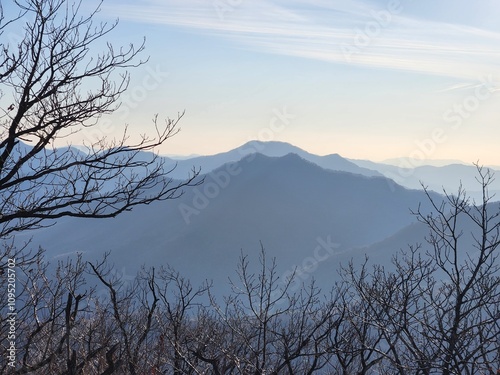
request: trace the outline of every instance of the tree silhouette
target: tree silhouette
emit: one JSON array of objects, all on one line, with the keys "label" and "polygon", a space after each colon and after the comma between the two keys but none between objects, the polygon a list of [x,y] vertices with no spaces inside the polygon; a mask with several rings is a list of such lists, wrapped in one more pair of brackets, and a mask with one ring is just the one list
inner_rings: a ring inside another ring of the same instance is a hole
[{"label": "tree silhouette", "polygon": [[[97,9],[87,15],[81,15],[82,2],[69,2],[62,0],[22,0],[13,2],[18,12],[9,18],[5,14],[4,9],[0,8],[0,33],[21,33],[17,44],[1,44],[0,55],[0,158],[0,238],[5,238],[17,231],[38,228],[51,223],[46,220],[69,216],[87,218],[110,218],[137,205],[178,197],[184,186],[195,184],[196,170],[186,181],[176,182],[167,177],[169,172],[156,154],[141,151],[152,151],[178,132],[177,125],[182,113],[175,120],[168,119],[162,125],[156,115],[153,119],[154,136],[143,135],[137,142],[130,142],[125,128],[122,138],[109,140],[104,136],[87,143],[84,151],[70,147],[56,148],[56,141],[99,125],[103,115],[113,113],[119,106],[120,95],[127,89],[129,82],[128,69],[145,63],[137,58],[144,48],[144,42],[137,47],[133,45],[117,48],[108,42],[103,43],[118,24],[95,23]],[[97,49],[104,45],[103,52]]]},{"label": "tree silhouette", "polygon": [[359,271],[352,266],[344,270],[346,284],[357,303],[357,309],[349,309],[350,320],[362,322],[368,326],[372,338],[358,345],[361,351],[374,351],[379,359],[379,371],[393,374],[496,374],[500,366],[500,266],[498,262],[500,241],[500,204],[493,201],[488,190],[494,178],[490,170],[477,166],[478,176],[483,198],[481,202],[471,202],[461,186],[455,195],[445,193],[444,201],[438,201],[424,188],[433,209],[431,214],[424,214],[418,209],[413,213],[430,231],[424,243],[413,246],[393,259],[393,269],[376,266],[371,270],[366,264]]}]

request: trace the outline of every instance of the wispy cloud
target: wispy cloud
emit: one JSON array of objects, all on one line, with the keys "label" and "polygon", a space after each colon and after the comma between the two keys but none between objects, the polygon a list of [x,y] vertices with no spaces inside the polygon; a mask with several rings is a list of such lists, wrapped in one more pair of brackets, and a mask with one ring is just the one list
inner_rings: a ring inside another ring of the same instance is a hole
[{"label": "wispy cloud", "polygon": [[302,57],[335,63],[393,69],[452,77],[470,81],[486,74],[500,75],[500,34],[471,27],[412,18],[405,14],[404,9],[396,14],[360,0],[310,0],[267,1],[259,0],[244,0],[240,2],[219,0],[210,1],[194,0],[151,0],[129,5],[102,9],[123,19],[176,26],[231,39],[241,46],[261,52]]},{"label": "wispy cloud", "polygon": [[499,86],[500,88],[499,83],[484,81],[486,82],[482,82],[479,84],[475,83],[465,82],[454,84],[451,85],[436,92],[440,92],[438,93],[453,91],[474,89],[485,86],[492,92],[500,91]]}]

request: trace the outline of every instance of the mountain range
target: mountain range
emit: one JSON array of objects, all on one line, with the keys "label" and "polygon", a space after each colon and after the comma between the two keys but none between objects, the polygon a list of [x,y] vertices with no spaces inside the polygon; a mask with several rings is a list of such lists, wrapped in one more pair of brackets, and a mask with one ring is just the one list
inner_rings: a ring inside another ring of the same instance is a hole
[{"label": "mountain range", "polygon": [[[256,260],[261,246],[265,248],[268,256],[276,258],[281,276],[296,269],[304,281],[314,276],[321,285],[329,285],[338,279],[338,266],[351,260],[362,261],[366,254],[389,264],[392,255],[402,247],[419,239],[423,242],[426,232],[410,211],[419,208],[425,214],[433,210],[424,191],[399,185],[396,181],[384,177],[384,173],[394,173],[394,169],[381,164],[348,160],[336,154],[324,156],[313,155],[286,143],[253,141],[227,153],[184,160],[164,159],[167,167],[178,164],[171,177],[184,178],[194,166],[202,168],[204,184],[186,190],[180,198],[138,207],[113,219],[91,220],[64,218],[51,227],[17,234],[17,241],[25,242],[31,239],[31,246],[44,248],[49,259],[53,260],[80,252],[89,260],[97,260],[107,251],[111,251],[111,259],[123,275],[132,275],[144,264],[148,266],[170,265],[197,284],[210,279],[217,289],[222,291],[228,286],[227,277],[235,278],[235,266],[241,254],[249,254],[251,260]],[[474,172],[474,167],[466,166],[440,167],[442,176],[451,177]],[[431,168],[415,168],[415,178],[425,175],[433,177],[432,186],[436,184],[440,174]],[[430,196],[439,203],[443,197],[438,193],[430,192]]]},{"label": "mountain range", "polygon": [[193,167],[198,168],[204,173],[208,173],[226,163],[238,161],[244,157],[255,153],[259,153],[266,156],[275,157],[283,156],[292,153],[323,168],[333,170],[342,171],[369,176],[383,176],[380,173],[374,170],[358,166],[357,164],[346,159],[337,154],[322,156],[311,154],[295,146],[282,142],[270,141],[272,142],[250,141],[239,147],[230,151],[208,156],[199,156],[191,158],[177,160],[169,158],[166,161],[166,166],[175,168],[172,172],[171,177],[181,179],[186,177]]},{"label": "mountain range", "polygon": [[[471,164],[461,164],[454,161],[450,164],[441,166],[429,165],[421,165],[426,161],[413,162],[409,159],[402,158],[391,160],[386,163],[378,163],[366,160],[348,159],[336,154],[322,156],[314,155],[288,143],[273,141],[268,142],[250,141],[230,151],[208,156],[200,156],[184,159],[165,158],[166,167],[177,167],[172,172],[171,177],[179,179],[186,178],[193,168],[200,168],[203,173],[208,173],[226,163],[240,160],[244,156],[254,153],[260,153],[267,156],[283,156],[292,153],[323,168],[336,171],[341,171],[368,176],[384,176],[404,187],[421,190],[422,184],[432,190],[442,194],[444,190],[449,193],[456,192],[460,183],[472,198],[480,201],[482,193],[477,180],[477,167]],[[490,194],[497,194],[500,201],[500,179],[496,179],[490,187]],[[494,172],[500,172],[493,168],[489,168]]]}]

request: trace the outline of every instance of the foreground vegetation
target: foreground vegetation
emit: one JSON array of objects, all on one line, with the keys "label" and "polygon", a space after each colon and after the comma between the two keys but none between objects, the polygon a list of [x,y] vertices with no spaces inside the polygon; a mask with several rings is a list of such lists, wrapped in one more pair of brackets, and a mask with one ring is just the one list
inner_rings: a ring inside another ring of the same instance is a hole
[{"label": "foreground vegetation", "polygon": [[[16,359],[15,370],[3,356],[0,364],[2,373],[65,374],[420,374],[496,374],[500,366],[500,283],[498,258],[500,206],[489,202],[487,187],[492,178],[490,172],[479,169],[484,195],[482,204],[470,204],[462,190],[441,203],[432,201],[435,211],[432,215],[415,214],[430,230],[425,244],[412,246],[394,258],[391,270],[366,264],[358,269],[351,264],[342,270],[342,281],[328,291],[321,291],[313,282],[296,291],[290,287],[296,280],[278,280],[275,260],[267,259],[265,251],[261,251],[259,272],[255,272],[243,254],[238,265],[239,281],[233,284],[233,292],[222,301],[216,301],[210,285],[194,286],[171,268],[143,269],[131,283],[119,279],[105,257],[99,263],[86,263],[79,257],[58,264],[56,272],[50,276],[41,252],[31,255],[9,247],[0,260],[1,269],[6,271],[9,259],[15,258],[17,273]],[[473,247],[466,247],[458,222],[471,219],[475,226]],[[3,309],[0,334],[2,351],[6,353],[9,347],[7,309]],[[8,306],[8,284],[1,281],[1,306]]]},{"label": "foreground vegetation", "polygon": [[[443,204],[433,201],[434,215],[414,214],[430,228],[427,240],[394,257],[392,268],[349,265],[341,271],[343,280],[330,290],[321,290],[313,283],[296,290],[290,286],[298,280],[279,280],[275,260],[269,260],[262,249],[259,271],[255,272],[244,255],[237,266],[240,277],[224,300],[216,300],[210,285],[194,286],[171,268],[145,269],[131,282],[120,280],[105,257],[98,263],[87,263],[80,257],[50,266],[42,253],[14,247],[14,234],[45,227],[61,217],[110,218],[137,206],[178,197],[187,188],[201,183],[196,170],[184,181],[174,183],[158,157],[144,158],[144,152],[153,151],[177,133],[178,119],[167,119],[163,127],[154,116],[151,135],[142,135],[134,143],[125,130],[117,141],[107,137],[114,126],[102,118],[120,108],[120,96],[129,85],[129,70],[146,62],[137,58],[145,46],[113,47],[107,39],[116,26],[93,22],[99,8],[87,15],[79,15],[82,2],[71,3],[64,0],[18,0],[5,15],[0,3],[0,34],[10,40],[0,41],[0,94],[6,108],[0,108],[0,309],[0,373],[5,374],[101,374],[444,374],[496,374],[500,366],[500,321],[498,248],[500,209],[489,200],[488,189],[493,177],[479,167],[479,179],[483,189],[483,202],[471,203],[460,188],[457,196],[448,196]],[[85,153],[71,148],[55,148],[56,143],[78,132],[86,141]],[[463,218],[473,223],[473,245],[464,241],[459,224]],[[93,45],[105,46],[102,52],[94,54]]]}]

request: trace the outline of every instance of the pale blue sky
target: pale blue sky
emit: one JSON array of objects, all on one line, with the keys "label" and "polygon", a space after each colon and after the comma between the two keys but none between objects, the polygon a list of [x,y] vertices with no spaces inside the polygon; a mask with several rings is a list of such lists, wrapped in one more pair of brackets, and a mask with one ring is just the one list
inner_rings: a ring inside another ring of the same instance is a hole
[{"label": "pale blue sky", "polygon": [[158,0],[136,1],[105,0],[99,17],[105,19],[120,18],[118,29],[108,39],[116,43],[140,42],[142,35],[148,40],[145,55],[151,56],[148,64],[132,71],[133,77],[124,109],[113,118],[113,126],[105,128],[106,133],[120,132],[123,123],[128,123],[132,134],[149,131],[150,119],[155,112],[164,117],[186,110],[181,132],[159,151],[170,154],[211,154],[231,149],[251,139],[286,141],[317,154],[338,153],[346,157],[379,160],[400,156],[412,156],[433,159],[457,159],[500,165],[500,35],[500,2],[493,0],[468,1],[458,0],[278,0]]}]

